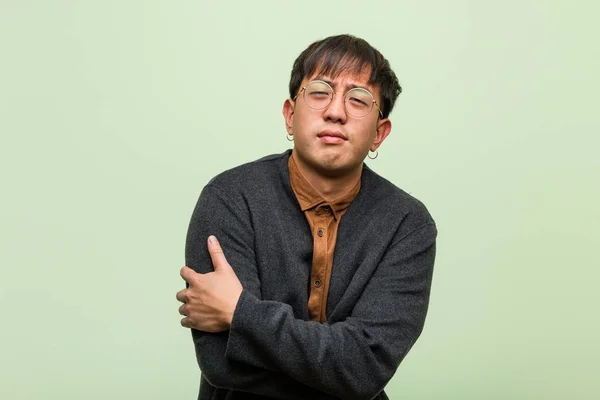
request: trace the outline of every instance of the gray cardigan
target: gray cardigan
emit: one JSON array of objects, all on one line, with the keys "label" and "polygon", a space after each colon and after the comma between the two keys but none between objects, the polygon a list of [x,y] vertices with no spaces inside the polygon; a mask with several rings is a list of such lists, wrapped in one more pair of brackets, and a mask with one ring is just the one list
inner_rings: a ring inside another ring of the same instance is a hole
[{"label": "gray cardigan", "polygon": [[269,156],[222,173],[210,181],[202,191],[190,222],[186,244],[186,265],[203,274],[213,270],[206,244],[207,237],[212,233],[219,239],[227,259],[234,269],[244,288],[236,308],[230,331],[218,333],[192,332],[198,362],[202,373],[199,399],[388,399],[383,390],[421,332],[427,310],[435,253],[436,226],[423,204],[364,166],[361,179],[361,189],[340,221],[334,256],[326,313],[328,323],[310,322],[307,308],[313,245],[311,230],[290,186],[287,164],[290,150],[282,154]]}]

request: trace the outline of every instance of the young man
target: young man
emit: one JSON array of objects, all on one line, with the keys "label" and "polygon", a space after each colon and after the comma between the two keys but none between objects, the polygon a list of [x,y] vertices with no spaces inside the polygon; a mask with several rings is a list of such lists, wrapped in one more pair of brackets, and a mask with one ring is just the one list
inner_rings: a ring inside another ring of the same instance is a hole
[{"label": "young man", "polygon": [[363,162],[369,151],[375,152],[392,130],[388,116],[401,89],[386,59],[365,41],[347,34],[312,43],[295,61],[290,79],[290,97],[282,105],[289,140],[294,140],[294,150],[270,156],[219,174],[204,187],[191,219],[186,244],[186,265],[180,272],[188,287],[177,293],[183,326],[191,329],[201,374],[199,399],[388,399],[383,390],[422,330],[427,309],[434,261],[436,226],[423,204],[370,170]]}]

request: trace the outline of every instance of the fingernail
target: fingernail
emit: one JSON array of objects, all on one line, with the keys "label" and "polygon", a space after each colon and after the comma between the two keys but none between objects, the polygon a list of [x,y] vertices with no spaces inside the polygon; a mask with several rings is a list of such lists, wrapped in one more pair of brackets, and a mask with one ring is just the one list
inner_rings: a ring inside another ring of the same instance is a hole
[{"label": "fingernail", "polygon": [[218,243],[216,237],[212,235],[210,237],[209,235],[208,242],[211,244],[216,244]]}]

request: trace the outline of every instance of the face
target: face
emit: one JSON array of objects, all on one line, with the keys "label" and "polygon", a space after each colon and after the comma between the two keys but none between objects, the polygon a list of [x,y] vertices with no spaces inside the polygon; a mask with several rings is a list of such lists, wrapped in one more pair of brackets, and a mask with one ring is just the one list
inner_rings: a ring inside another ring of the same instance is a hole
[{"label": "face", "polygon": [[345,94],[354,87],[364,88],[372,94],[378,105],[381,105],[380,88],[368,84],[369,74],[342,73],[333,79],[327,76],[312,76],[303,80],[300,87],[304,87],[314,80],[326,81],[333,89],[335,94],[329,105],[325,109],[315,110],[307,105],[301,92],[294,101],[290,99],[285,100],[283,111],[288,134],[294,137],[294,153],[300,168],[325,177],[339,176],[347,174],[354,174],[360,171],[364,160],[370,150],[375,151],[391,131],[391,122],[387,119],[380,119],[379,109],[374,105],[370,113],[363,117],[358,118],[348,114],[344,105]]}]

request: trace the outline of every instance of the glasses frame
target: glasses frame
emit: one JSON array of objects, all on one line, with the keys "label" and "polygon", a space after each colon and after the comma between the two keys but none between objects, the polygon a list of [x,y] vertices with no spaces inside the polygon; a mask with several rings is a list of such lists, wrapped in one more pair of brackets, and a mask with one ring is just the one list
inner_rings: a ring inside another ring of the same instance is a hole
[{"label": "glasses frame", "polygon": [[[370,114],[373,108],[372,105],[374,104],[377,108],[381,118],[383,118],[383,114],[380,107],[378,103],[374,98],[373,94],[366,89],[362,88],[354,88],[347,91],[344,95],[344,108],[347,113],[355,118],[363,118]],[[295,101],[302,92],[303,94],[303,98],[306,105],[310,108],[314,110],[321,110],[326,109],[330,105],[334,98],[336,94],[332,87],[327,82],[320,80],[316,80],[309,82],[306,86],[302,86],[298,93],[292,100]],[[346,97],[349,92],[354,89],[358,89],[366,91],[372,98],[372,102],[371,108],[368,113],[362,116],[356,116],[349,112],[346,106]],[[332,96],[329,103],[325,107],[319,108],[315,108],[309,105],[305,98],[306,88],[314,83],[321,83],[325,85],[331,89]]]}]

